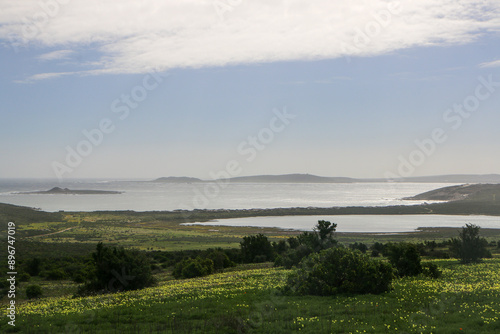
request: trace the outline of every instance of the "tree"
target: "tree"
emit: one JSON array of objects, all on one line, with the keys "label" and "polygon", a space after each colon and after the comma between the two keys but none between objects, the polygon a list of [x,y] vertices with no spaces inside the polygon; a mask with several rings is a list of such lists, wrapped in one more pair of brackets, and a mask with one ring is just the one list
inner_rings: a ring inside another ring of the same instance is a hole
[{"label": "tree", "polygon": [[224,268],[233,267],[236,265],[233,261],[231,261],[225,252],[219,249],[214,249],[216,250],[211,250],[206,256],[206,258],[212,260],[213,262],[214,269],[220,271],[224,269]]},{"label": "tree", "polygon": [[41,287],[38,285],[28,285],[26,289],[26,295],[28,299],[32,299],[41,297],[43,293]]},{"label": "tree", "polygon": [[423,271],[421,263],[421,258],[417,246],[414,244],[401,242],[397,244],[389,244],[387,247],[387,256],[390,262],[397,270],[399,277],[410,276],[415,276],[419,274]]},{"label": "tree", "polygon": [[41,268],[40,269],[41,261],[40,259],[35,257],[35,258],[32,259],[28,261],[26,271],[32,276],[38,276],[40,272]]},{"label": "tree", "polygon": [[319,220],[317,224],[313,229],[313,232],[305,232],[297,237],[300,244],[308,246],[312,251],[317,252],[321,250],[329,248],[333,246],[337,243],[333,237],[336,230],[337,224],[329,222],[330,221]]},{"label": "tree", "polygon": [[451,245],[450,249],[454,256],[459,259],[463,264],[480,262],[482,258],[491,257],[491,255],[487,249],[488,242],[479,236],[480,227],[473,224],[466,224],[459,233],[458,238],[451,238]]},{"label": "tree", "polygon": [[371,293],[375,294],[382,293],[389,290],[393,276],[393,270],[391,265],[382,261],[375,260],[357,250],[352,250],[342,247],[333,247],[310,255],[301,262],[299,268],[294,271],[288,278],[285,288],[285,292],[303,295],[320,295],[322,296],[340,294],[338,293],[361,294]]},{"label": "tree", "polygon": [[372,251],[371,256],[373,257],[377,257],[384,252],[385,248],[384,244],[383,244],[379,242],[375,242],[370,248]]},{"label": "tree", "polygon": [[316,253],[322,250],[330,248],[336,245],[337,242],[334,238],[334,233],[336,230],[337,224],[322,220],[319,220],[316,226],[314,227],[312,232],[305,231],[296,238],[289,238],[288,240],[290,247],[287,251],[281,254],[276,258],[275,263],[276,266],[283,266],[286,268],[290,268],[298,264],[305,257],[312,253]]},{"label": "tree", "polygon": [[355,243],[350,245],[349,248],[354,249],[352,250],[356,249],[362,252],[362,253],[366,253],[368,249],[367,245],[363,243],[361,243],[355,242]]},{"label": "tree", "polygon": [[242,256],[244,262],[248,263],[255,262],[262,262],[269,261],[273,260],[274,254],[272,245],[269,241],[267,237],[262,234],[257,235],[244,237],[242,242],[240,243]]},{"label": "tree", "polygon": [[214,272],[214,263],[211,259],[207,258],[201,258],[199,255],[196,259],[191,258],[185,259],[181,262],[176,265],[173,272],[173,276],[178,279],[181,278],[191,278],[209,275]]},{"label": "tree", "polygon": [[333,239],[333,234],[336,230],[337,224],[335,223],[332,224],[331,222],[322,220],[319,220],[317,225],[316,226],[313,230],[318,234],[319,238],[322,242],[325,242]]},{"label": "tree", "polygon": [[49,280],[62,280],[66,278],[66,274],[63,269],[59,268],[54,268],[52,269],[46,273],[46,278]]},{"label": "tree", "polygon": [[137,250],[124,249],[123,247],[105,247],[101,241],[96,248],[96,252],[92,254],[93,260],[93,271],[90,282],[80,288],[78,294],[83,295],[99,292],[109,292],[135,290],[144,288],[155,284],[157,280],[152,276],[150,261],[145,255]]}]

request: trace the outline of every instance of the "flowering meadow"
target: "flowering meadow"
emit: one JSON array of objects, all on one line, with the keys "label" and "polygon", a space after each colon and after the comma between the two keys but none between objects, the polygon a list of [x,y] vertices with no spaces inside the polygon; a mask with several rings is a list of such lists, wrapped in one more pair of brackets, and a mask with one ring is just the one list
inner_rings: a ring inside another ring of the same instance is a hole
[{"label": "flowering meadow", "polygon": [[421,276],[394,280],[392,291],[379,295],[364,295],[327,297],[282,295],[280,291],[290,271],[279,268],[265,268],[234,271],[193,279],[165,281],[154,287],[136,291],[82,298],[60,297],[45,298],[20,304],[18,308],[18,319],[15,329],[2,323],[1,332],[13,330],[24,333],[288,333],[292,332],[319,333],[500,333],[500,259],[489,259],[480,264],[462,265],[455,260],[432,260],[443,272],[441,279],[432,279]]}]

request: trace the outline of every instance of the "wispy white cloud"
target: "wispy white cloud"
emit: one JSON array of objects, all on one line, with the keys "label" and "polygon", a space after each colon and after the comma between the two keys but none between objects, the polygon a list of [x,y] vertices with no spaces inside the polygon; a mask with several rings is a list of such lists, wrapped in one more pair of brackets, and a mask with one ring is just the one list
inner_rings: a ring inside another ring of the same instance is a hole
[{"label": "wispy white cloud", "polygon": [[493,67],[500,67],[500,60],[496,60],[496,61],[487,62],[483,63],[482,63],[478,66],[482,68]]},{"label": "wispy white cloud", "polygon": [[48,52],[50,53],[45,53],[39,56],[38,57],[39,60],[46,61],[64,59],[69,59],[70,57],[74,52],[75,51],[69,50],[57,50],[59,51]]},{"label": "wispy white cloud", "polygon": [[53,72],[49,73],[42,73],[33,75],[23,80],[14,81],[17,83],[33,83],[37,81],[56,78],[63,76],[75,74],[75,72]]},{"label": "wispy white cloud", "polygon": [[217,66],[233,64],[371,56],[383,54],[410,47],[463,44],[473,41],[483,34],[500,29],[500,2],[496,0],[430,0],[408,1],[370,0],[289,0],[283,1],[243,0],[222,13],[214,7],[214,1],[184,0],[103,1],[99,0],[52,2],[59,5],[47,11],[38,0],[11,1],[1,0],[2,6],[0,17],[0,37],[6,43],[35,44],[50,47],[93,47],[100,51],[100,59],[85,70],[84,74],[129,73],[142,73],[152,68],[166,70],[171,68]]}]

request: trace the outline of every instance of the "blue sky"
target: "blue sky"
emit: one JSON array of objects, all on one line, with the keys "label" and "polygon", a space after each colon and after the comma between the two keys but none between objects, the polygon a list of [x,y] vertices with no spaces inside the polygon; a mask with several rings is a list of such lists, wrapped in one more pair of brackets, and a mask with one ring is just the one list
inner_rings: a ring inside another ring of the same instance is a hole
[{"label": "blue sky", "polygon": [[[500,6],[497,1],[422,1],[412,5],[393,1],[277,1],[271,4],[264,1],[216,1],[210,2],[141,1],[72,2],[52,0],[43,2],[26,0],[17,2],[1,1],[3,10],[0,16],[1,70],[0,177],[119,178],[151,178],[170,175],[209,178],[210,174],[225,170],[229,161],[238,162],[238,175],[298,173],[359,177],[411,176],[456,173],[500,173],[499,141],[500,137]],[[97,136],[94,143],[82,132],[98,129],[103,119],[112,130]],[[465,102],[472,111],[461,114],[446,111]],[[277,113],[294,115],[284,122],[275,118]],[[67,161],[70,150],[80,156],[72,164]],[[431,135],[436,129],[443,130],[439,141]],[[121,99],[128,95],[132,99],[129,106]],[[428,143],[434,141],[428,146],[417,146],[416,141]],[[272,123],[279,125],[279,131],[273,131]]]}]

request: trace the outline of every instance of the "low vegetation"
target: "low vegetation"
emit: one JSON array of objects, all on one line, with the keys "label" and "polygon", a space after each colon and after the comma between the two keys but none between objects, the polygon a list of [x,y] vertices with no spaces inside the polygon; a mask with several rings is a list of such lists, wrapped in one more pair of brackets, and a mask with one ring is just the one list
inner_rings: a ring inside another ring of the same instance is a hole
[{"label": "low vegetation", "polygon": [[480,262],[483,258],[492,257],[491,252],[487,249],[488,243],[486,239],[479,237],[480,227],[473,224],[466,224],[459,233],[459,237],[451,239],[451,250],[454,256],[460,259],[462,263],[466,264],[469,263],[475,263]]},{"label": "low vegetation", "polygon": [[299,266],[288,278],[284,291],[292,294],[325,296],[334,295],[345,293],[350,294],[379,294],[390,290],[392,280],[394,276],[392,265],[380,260],[375,260],[367,256],[356,250],[355,251],[342,247],[333,247],[313,254],[301,261]]},{"label": "low vegetation", "polygon": [[[319,221],[314,231],[304,233],[269,229],[227,228],[212,232],[213,227],[185,227],[162,218],[161,213],[67,213],[49,214],[33,211],[19,225],[19,254],[24,254],[18,260],[18,322],[15,330],[28,333],[79,332],[105,333],[112,332],[135,333],[204,333],[237,332],[246,333],[335,332],[350,333],[363,332],[454,333],[462,331],[488,333],[499,333],[500,291],[500,235],[494,230],[484,230],[468,225],[461,229],[458,238],[454,229],[436,229],[416,234],[382,235],[338,234],[334,223]],[[146,238],[154,240],[156,234],[157,246],[169,243],[160,239],[170,234],[175,245],[168,249],[144,247]],[[1,323],[0,332],[12,331],[11,327]],[[0,288],[5,296],[8,287],[2,282]]]},{"label": "low vegetation", "polygon": [[[487,259],[482,263],[465,266],[454,260],[424,260],[438,266],[443,272],[442,278],[437,280],[419,276],[394,279],[391,291],[377,295],[339,295],[334,298],[329,297],[284,295],[280,293],[291,270],[266,266],[258,270],[242,267],[238,270],[193,279],[164,281],[157,286],[145,289],[83,298],[53,297],[39,299],[19,305],[17,328],[24,333],[195,333],[269,333],[284,334],[297,332],[312,333],[426,333],[476,333],[495,334],[500,331],[500,259]],[[9,328],[3,323],[0,330],[6,332]]]},{"label": "low vegetation", "polygon": [[92,254],[92,269],[88,275],[88,282],[79,288],[77,294],[82,295],[99,294],[120,291],[127,291],[140,289],[154,285],[156,281],[152,274],[149,258],[145,254],[135,250],[129,250],[119,247],[108,247],[98,242],[96,252]]}]

